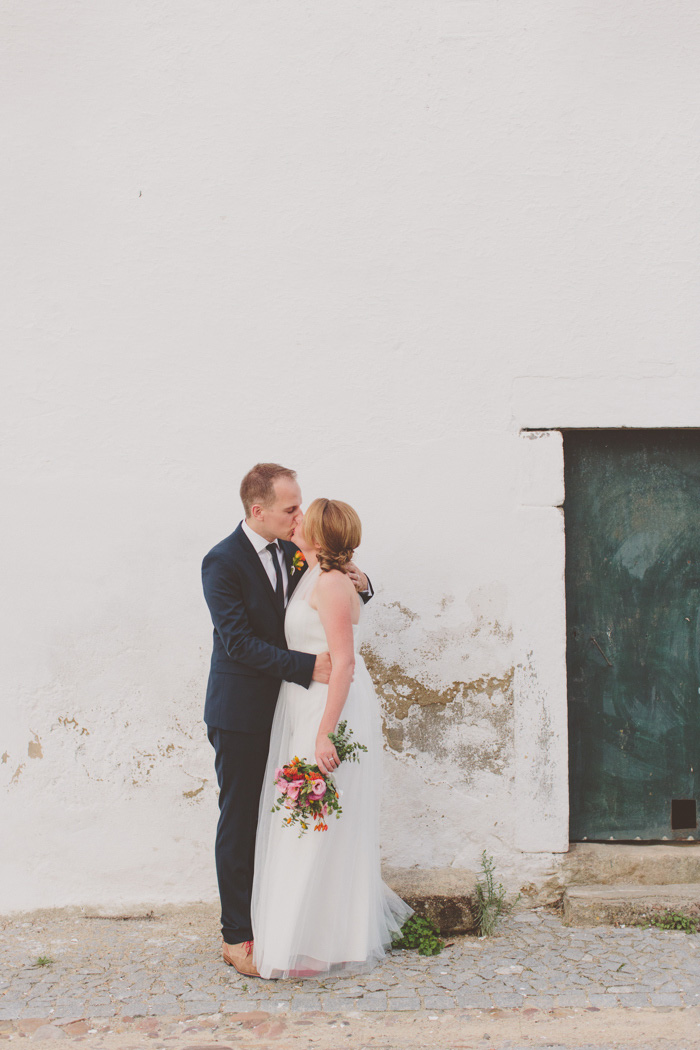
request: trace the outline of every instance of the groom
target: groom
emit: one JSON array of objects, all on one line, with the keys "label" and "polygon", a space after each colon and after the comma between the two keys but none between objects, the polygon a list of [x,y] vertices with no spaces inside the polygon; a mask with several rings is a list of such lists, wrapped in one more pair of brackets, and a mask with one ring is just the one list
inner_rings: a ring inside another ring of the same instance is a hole
[{"label": "groom", "polygon": [[[302,519],[301,494],[295,472],[277,464],[261,463],[249,470],[239,488],[246,517],[234,532],[206,554],[202,567],[204,594],[214,624],[213,647],[204,714],[209,739],[214,748],[220,811],[215,848],[217,874],[222,910],[223,960],[244,975],[259,976],[252,960],[252,933],[250,911],[258,807],[269,746],[271,728],[278,692],[283,679],[308,688],[312,680],[328,684],[332,665],[329,653],[317,655],[286,649],[284,618],[286,605],[306,566],[297,567],[292,563],[298,548],[289,540],[296,525]],[[370,596],[368,579],[351,563],[348,573],[366,602]]]}]

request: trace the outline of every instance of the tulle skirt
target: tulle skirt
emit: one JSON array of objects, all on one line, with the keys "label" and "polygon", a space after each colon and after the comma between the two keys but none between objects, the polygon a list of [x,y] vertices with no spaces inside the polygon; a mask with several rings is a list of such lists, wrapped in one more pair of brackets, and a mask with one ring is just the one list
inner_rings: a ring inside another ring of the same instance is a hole
[{"label": "tulle skirt", "polygon": [[255,962],[263,978],[367,971],[385,956],[393,936],[413,911],[381,880],[379,845],[382,737],[378,703],[371,678],[360,656],[343,714],[356,740],[369,748],[356,762],[344,761],[334,775],[342,807],[341,817],[329,816],[327,832],[309,830],[299,837],[298,827],[284,827],[285,810],[271,812],[277,795],[273,772],[296,756],[313,763],[316,736],[326,700],[327,687],[313,682],[308,690],[291,683],[283,682],[271,734],[271,744],[259,810],[252,903]]}]

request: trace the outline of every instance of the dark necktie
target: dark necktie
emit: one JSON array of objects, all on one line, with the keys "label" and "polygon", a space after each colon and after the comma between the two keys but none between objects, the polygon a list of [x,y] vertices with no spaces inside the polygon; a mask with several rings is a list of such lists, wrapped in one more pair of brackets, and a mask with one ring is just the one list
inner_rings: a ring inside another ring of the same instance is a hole
[{"label": "dark necktie", "polygon": [[270,543],[265,547],[271,554],[276,574],[276,580],[275,593],[281,607],[284,608],[284,591],[281,567],[279,563],[277,543]]}]

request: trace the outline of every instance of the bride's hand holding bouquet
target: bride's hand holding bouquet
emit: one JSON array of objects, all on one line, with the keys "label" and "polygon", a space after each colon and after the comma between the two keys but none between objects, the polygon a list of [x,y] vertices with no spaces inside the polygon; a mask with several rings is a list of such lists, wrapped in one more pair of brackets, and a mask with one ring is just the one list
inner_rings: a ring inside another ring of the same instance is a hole
[{"label": "bride's hand holding bouquet", "polygon": [[[342,810],[338,791],[331,775],[323,773],[317,765],[312,765],[296,756],[288,764],[275,770],[275,785],[279,793],[272,811],[277,812],[283,808],[289,812],[283,822],[285,826],[299,825],[301,836],[313,822],[314,830],[321,831],[329,830],[325,819],[331,814],[340,817]],[[335,732],[328,735],[327,739],[337,759],[337,764],[344,760],[359,761],[359,751],[367,752],[367,747],[357,742],[351,742],[352,730],[347,729],[347,721],[342,721]]]},{"label": "bride's hand holding bouquet", "polygon": [[330,733],[322,728],[320,728],[317,737],[315,747],[315,757],[318,768],[323,775],[330,775],[338,767],[341,761]]}]

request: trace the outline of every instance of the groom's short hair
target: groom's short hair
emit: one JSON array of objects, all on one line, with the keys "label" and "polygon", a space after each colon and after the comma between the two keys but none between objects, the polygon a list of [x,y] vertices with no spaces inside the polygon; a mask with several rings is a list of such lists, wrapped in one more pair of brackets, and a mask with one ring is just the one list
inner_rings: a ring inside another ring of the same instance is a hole
[{"label": "groom's short hair", "polygon": [[274,501],[274,481],[280,477],[286,477],[292,480],[296,480],[296,472],[275,463],[258,463],[246,474],[241,483],[240,490],[240,496],[245,512],[246,517],[250,516],[252,505],[257,504],[268,506]]}]

